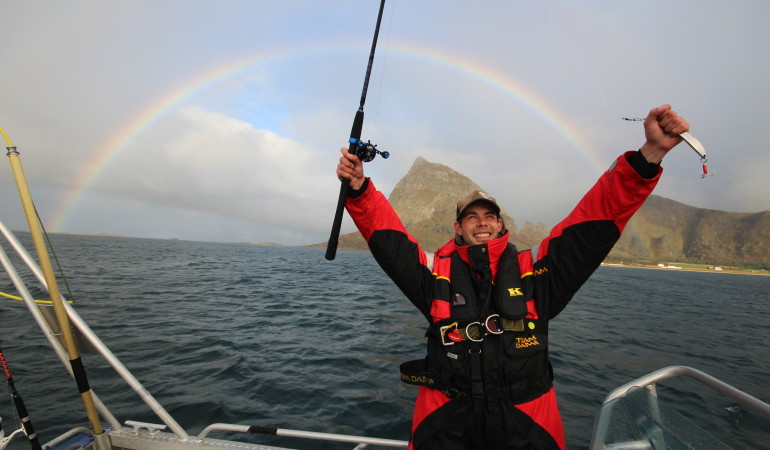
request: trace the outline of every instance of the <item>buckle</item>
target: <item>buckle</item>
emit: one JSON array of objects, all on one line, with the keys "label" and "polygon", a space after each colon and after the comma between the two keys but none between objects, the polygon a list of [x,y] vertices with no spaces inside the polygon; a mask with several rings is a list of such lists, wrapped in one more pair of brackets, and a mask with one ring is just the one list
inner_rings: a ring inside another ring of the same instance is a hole
[{"label": "buckle", "polygon": [[[486,334],[485,329],[488,330],[487,325],[480,322],[471,322],[462,329],[459,326],[457,322],[454,322],[439,328],[441,336],[441,343],[446,346],[455,344],[455,342],[461,342],[466,340],[475,342],[479,342],[483,341]],[[495,334],[499,334],[503,332],[499,327],[493,329],[501,331],[492,332]],[[488,317],[487,322],[490,320]]]},{"label": "buckle", "polygon": [[482,333],[483,328],[481,322],[473,322],[468,324],[465,328],[465,333],[468,339],[474,342],[482,342],[484,339],[484,333]]},{"label": "buckle", "polygon": [[[446,346],[454,345],[455,342],[461,342],[463,339],[457,327],[458,323],[454,321],[454,323],[444,326],[440,327],[440,333],[442,344]],[[448,329],[452,328],[454,326],[454,330],[447,332]]]},{"label": "buckle", "polygon": [[487,332],[491,334],[502,334],[504,330],[499,314],[492,314],[485,319],[484,325]]}]

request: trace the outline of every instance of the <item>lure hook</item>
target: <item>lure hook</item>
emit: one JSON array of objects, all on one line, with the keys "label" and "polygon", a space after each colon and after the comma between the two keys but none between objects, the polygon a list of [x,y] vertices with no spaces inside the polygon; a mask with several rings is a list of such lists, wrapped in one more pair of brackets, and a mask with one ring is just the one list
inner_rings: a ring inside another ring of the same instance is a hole
[{"label": "lure hook", "polygon": [[704,147],[699,141],[688,132],[680,133],[680,137],[700,156],[702,168],[701,167],[700,177],[704,178],[709,175],[714,176],[716,171],[709,172],[707,162],[708,162]]},{"label": "lure hook", "polygon": [[713,169],[709,174],[709,169],[707,163],[707,159],[702,157],[701,161],[702,167],[700,174],[699,173],[700,178],[704,178],[707,176],[715,176],[715,172]]}]

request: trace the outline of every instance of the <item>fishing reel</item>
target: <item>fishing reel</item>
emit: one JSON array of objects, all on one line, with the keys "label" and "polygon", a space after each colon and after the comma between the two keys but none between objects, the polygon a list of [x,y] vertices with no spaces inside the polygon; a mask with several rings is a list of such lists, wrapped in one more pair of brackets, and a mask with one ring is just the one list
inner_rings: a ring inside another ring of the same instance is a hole
[{"label": "fishing reel", "polygon": [[349,151],[359,157],[362,162],[371,162],[379,153],[386,160],[389,156],[389,152],[385,151],[380,151],[376,149],[377,144],[371,144],[370,140],[365,143],[359,139],[351,138],[349,142],[352,144]]}]

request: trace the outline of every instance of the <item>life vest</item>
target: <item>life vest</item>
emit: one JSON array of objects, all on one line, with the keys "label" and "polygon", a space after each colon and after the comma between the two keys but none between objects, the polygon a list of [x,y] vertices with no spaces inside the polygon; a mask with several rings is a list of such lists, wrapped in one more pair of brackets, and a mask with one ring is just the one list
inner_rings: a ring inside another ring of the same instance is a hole
[{"label": "life vest", "polygon": [[523,279],[518,262],[518,250],[509,242],[497,262],[497,274],[493,283],[487,244],[466,247],[468,264],[462,259],[453,241],[436,252],[434,259],[434,296],[430,309],[433,322],[426,331],[428,354],[424,360],[411,361],[401,365],[401,380],[409,384],[421,385],[440,390],[450,398],[489,402],[490,396],[502,401],[518,404],[533,400],[552,388],[552,374],[547,355],[547,322],[538,318],[533,299],[534,284],[531,274]]}]

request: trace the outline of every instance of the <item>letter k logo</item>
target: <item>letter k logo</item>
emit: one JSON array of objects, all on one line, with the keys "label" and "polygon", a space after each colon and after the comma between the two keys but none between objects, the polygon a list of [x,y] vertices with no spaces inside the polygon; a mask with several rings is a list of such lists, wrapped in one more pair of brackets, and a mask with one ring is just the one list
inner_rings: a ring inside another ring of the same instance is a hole
[{"label": "letter k logo", "polygon": [[524,294],[521,292],[521,288],[509,288],[508,291],[510,296],[521,296]]}]

